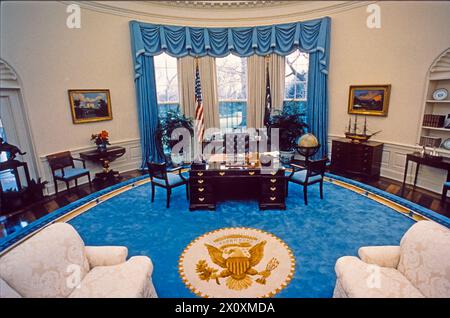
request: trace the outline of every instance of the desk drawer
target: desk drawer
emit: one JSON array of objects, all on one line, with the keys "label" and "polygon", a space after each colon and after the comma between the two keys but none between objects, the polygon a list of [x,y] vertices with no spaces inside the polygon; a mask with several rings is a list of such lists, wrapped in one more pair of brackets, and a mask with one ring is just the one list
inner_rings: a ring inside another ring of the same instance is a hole
[{"label": "desk drawer", "polygon": [[285,189],[285,184],[279,183],[280,184],[275,184],[263,183],[261,186],[261,193],[264,194],[271,195],[280,193],[284,193]]},{"label": "desk drawer", "polygon": [[205,186],[211,183],[209,178],[197,177],[191,177],[189,180],[189,184],[192,186]]},{"label": "desk drawer", "polygon": [[214,196],[211,194],[201,194],[195,193],[190,197],[191,204],[214,204]]},{"label": "desk drawer", "polygon": [[193,178],[202,178],[204,177],[213,175],[213,173],[212,171],[202,170],[191,170],[190,173],[190,177]]},{"label": "desk drawer", "polygon": [[260,203],[267,204],[280,203],[284,203],[285,199],[284,191],[283,193],[271,194],[262,194],[260,199]]},{"label": "desk drawer", "polygon": [[190,189],[191,193],[195,195],[195,194],[202,195],[209,194],[213,192],[212,189],[212,185],[208,184],[209,185],[194,185],[196,184],[192,185],[191,184]]},{"label": "desk drawer", "polygon": [[280,186],[284,185],[286,181],[284,175],[283,177],[279,177],[273,176],[275,177],[263,177],[261,178],[261,182],[262,186]]}]

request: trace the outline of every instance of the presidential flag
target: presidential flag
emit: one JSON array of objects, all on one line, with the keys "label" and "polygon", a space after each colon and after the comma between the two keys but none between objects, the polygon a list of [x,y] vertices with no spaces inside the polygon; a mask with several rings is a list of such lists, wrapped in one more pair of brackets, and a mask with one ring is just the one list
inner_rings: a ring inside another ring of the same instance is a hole
[{"label": "presidential flag", "polygon": [[270,118],[270,114],[272,109],[271,92],[270,83],[269,68],[268,57],[266,57],[266,90],[265,101],[264,120],[264,125],[267,127],[269,124]]}]

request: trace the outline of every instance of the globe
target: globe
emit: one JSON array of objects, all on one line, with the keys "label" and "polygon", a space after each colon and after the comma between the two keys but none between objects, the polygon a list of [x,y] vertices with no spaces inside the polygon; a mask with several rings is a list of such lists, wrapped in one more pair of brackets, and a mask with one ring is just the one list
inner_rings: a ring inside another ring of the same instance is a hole
[{"label": "globe", "polygon": [[297,145],[298,147],[307,148],[311,148],[318,147],[319,145],[319,143],[317,139],[313,134],[309,133],[307,133],[298,138]]},{"label": "globe", "polygon": [[298,153],[306,158],[306,160],[317,152],[320,147],[320,145],[317,139],[313,134],[309,133],[307,133],[298,138],[297,143],[297,149]]}]

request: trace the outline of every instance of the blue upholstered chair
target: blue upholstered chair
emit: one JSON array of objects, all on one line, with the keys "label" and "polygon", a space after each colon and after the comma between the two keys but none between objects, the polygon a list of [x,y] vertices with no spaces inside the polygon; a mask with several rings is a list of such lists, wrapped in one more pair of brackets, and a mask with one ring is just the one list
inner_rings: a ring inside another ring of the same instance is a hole
[{"label": "blue upholstered chair", "polygon": [[[75,180],[75,187],[79,186],[78,185],[78,179],[82,177],[87,176],[89,181],[89,185],[91,186],[91,180],[89,170],[86,169],[85,161],[80,158],[72,158],[70,151],[66,151],[46,156],[50,166],[54,182],[55,188],[56,193],[58,193],[58,181],[62,181],[66,183],[67,190],[70,192],[70,181]],[[83,168],[79,168],[75,167],[74,161],[78,161],[82,162]]]},{"label": "blue upholstered chair", "polygon": [[448,181],[444,183],[443,188],[442,196],[441,200],[444,204],[446,202],[447,196],[447,192],[450,188],[450,181]]},{"label": "blue upholstered chair", "polygon": [[173,169],[168,170],[166,163],[147,162],[147,165],[151,181],[152,194],[151,195],[151,202],[154,202],[155,188],[156,186],[164,188],[167,192],[166,201],[166,207],[169,208],[170,204],[170,199],[172,187],[173,188],[183,185],[186,185],[186,196],[189,200],[188,180],[181,172],[182,168],[180,167]]},{"label": "blue upholstered chair", "polygon": [[320,183],[320,198],[323,199],[323,179],[327,164],[328,158],[323,158],[323,159],[312,161],[308,161],[306,169],[298,165],[291,163],[292,172],[286,172],[287,181],[286,186],[286,196],[288,193],[288,188],[289,182],[296,183],[303,186],[304,198],[304,202],[307,206],[307,188],[308,186],[316,183]]}]

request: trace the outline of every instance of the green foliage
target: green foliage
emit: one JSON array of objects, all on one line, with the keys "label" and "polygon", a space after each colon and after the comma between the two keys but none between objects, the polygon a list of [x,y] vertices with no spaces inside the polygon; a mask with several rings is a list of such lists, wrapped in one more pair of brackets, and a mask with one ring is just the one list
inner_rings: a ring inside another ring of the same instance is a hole
[{"label": "green foliage", "polygon": [[172,148],[180,140],[171,140],[171,136],[173,131],[178,128],[183,128],[188,129],[192,136],[193,133],[193,122],[192,118],[186,117],[178,108],[175,110],[170,109],[160,115],[158,127],[156,133],[157,142],[159,142],[160,149],[164,152],[170,152]]},{"label": "green foliage", "polygon": [[294,149],[297,138],[305,133],[305,129],[308,127],[304,120],[305,114],[299,111],[299,108],[292,105],[286,105],[281,112],[278,113],[271,116],[269,122],[269,129],[274,128],[279,128],[279,144],[280,150],[285,151],[290,151]]}]

